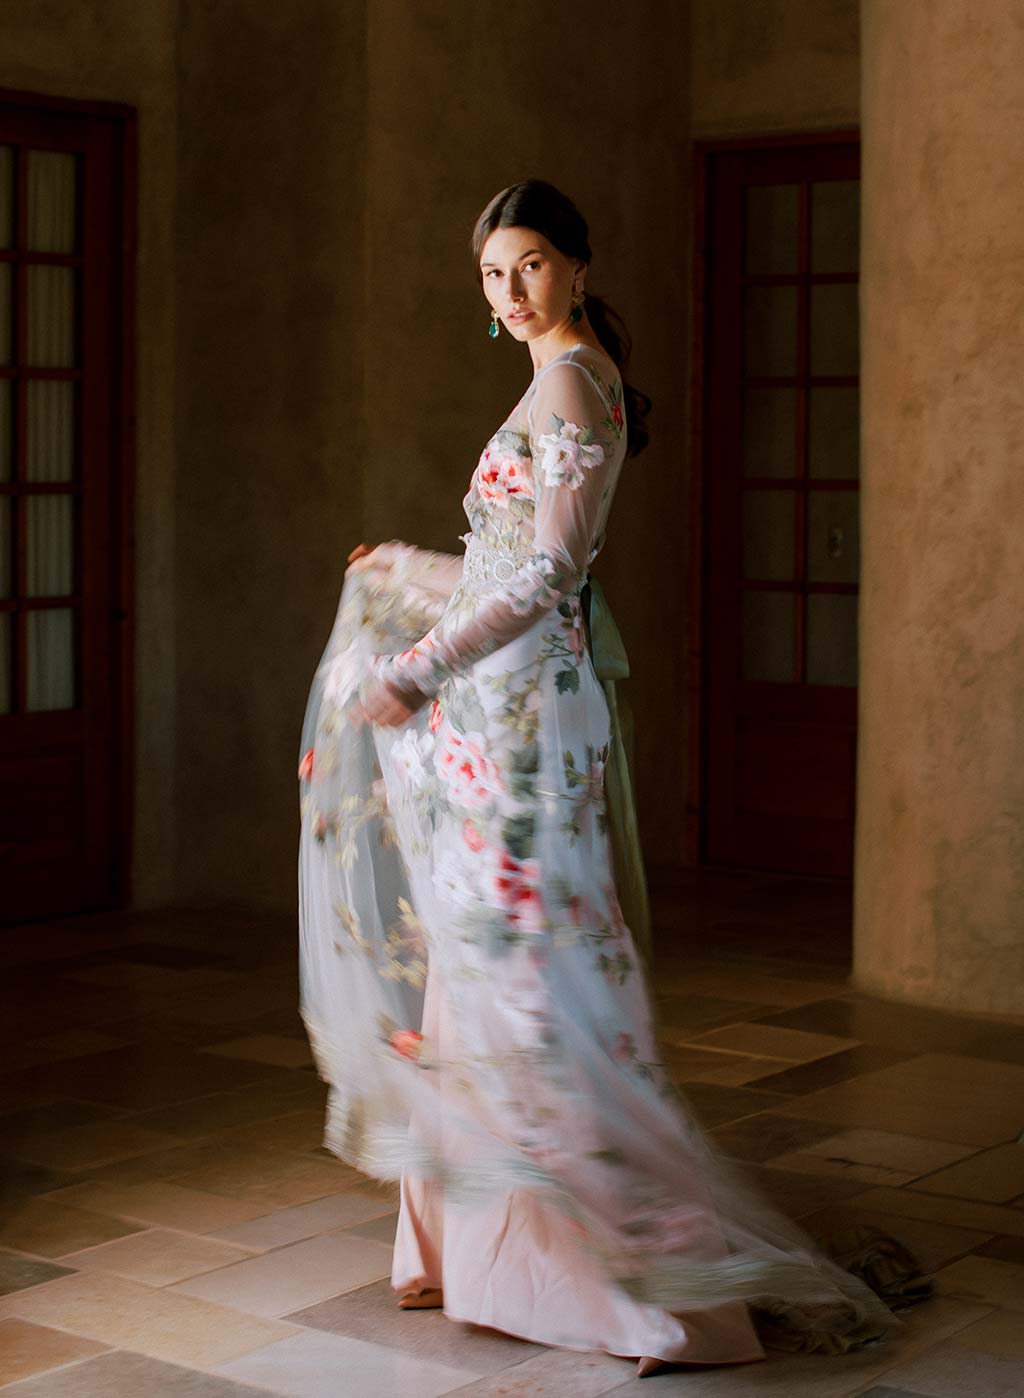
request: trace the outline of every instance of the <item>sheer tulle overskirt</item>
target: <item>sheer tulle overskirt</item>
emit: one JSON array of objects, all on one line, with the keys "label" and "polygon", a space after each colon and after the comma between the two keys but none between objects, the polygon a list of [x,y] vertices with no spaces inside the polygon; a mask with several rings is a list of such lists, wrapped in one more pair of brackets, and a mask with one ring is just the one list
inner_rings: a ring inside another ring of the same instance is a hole
[{"label": "sheer tulle overskirt", "polygon": [[[550,648],[551,616],[545,612],[519,636],[445,682],[437,699],[395,730],[351,722],[361,688],[374,673],[375,658],[410,646],[450,604],[430,590],[430,570],[412,549],[383,574],[356,573],[345,580],[334,629],[312,687],[304,725],[300,889],[302,1010],[320,1070],[330,1086],[326,1142],[341,1158],[379,1179],[435,1179],[459,1208],[484,1208],[496,1194],[523,1189],[561,1215],[597,1266],[626,1295],[680,1314],[745,1300],[793,1345],[836,1350],[872,1342],[900,1323],[864,1283],[829,1260],[808,1235],[778,1212],[712,1148],[659,1063],[644,972],[616,900],[602,806],[602,771],[610,735],[609,706],[587,655],[576,657],[576,688],[566,691],[539,658]],[[530,858],[508,869],[509,830],[516,806],[488,800],[488,773],[514,772],[529,753],[522,789],[530,801]],[[442,981],[462,1048],[453,1060],[421,1032],[426,965]],[[474,782],[460,788],[450,763],[465,757],[474,765]],[[580,600],[577,589],[565,596],[563,624],[571,625]],[[492,861],[489,878],[469,874],[482,857]],[[472,734],[481,750],[466,756]]]}]

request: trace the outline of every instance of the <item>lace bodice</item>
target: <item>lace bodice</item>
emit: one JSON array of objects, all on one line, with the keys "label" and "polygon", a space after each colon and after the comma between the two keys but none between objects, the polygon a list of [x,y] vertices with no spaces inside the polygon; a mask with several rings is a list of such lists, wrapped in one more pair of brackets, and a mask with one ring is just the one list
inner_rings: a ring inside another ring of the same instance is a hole
[{"label": "lace bodice", "polygon": [[447,678],[520,635],[560,601],[583,586],[589,566],[603,544],[607,518],[627,445],[621,380],[604,353],[579,344],[538,370],[522,399],[484,447],[463,502],[470,530],[462,537],[467,546],[454,591],[440,620],[417,644],[398,655],[378,659],[378,675],[417,705],[433,694]]}]

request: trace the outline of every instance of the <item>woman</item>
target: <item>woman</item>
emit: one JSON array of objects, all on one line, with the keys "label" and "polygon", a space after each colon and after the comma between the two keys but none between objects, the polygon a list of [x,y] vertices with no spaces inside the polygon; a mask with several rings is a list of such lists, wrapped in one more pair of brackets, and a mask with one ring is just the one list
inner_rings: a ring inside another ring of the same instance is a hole
[{"label": "woman", "polygon": [[605,303],[583,289],[591,259],[586,224],[572,202],[545,181],[524,181],[497,194],[477,220],[472,249],[496,336],[499,323],[529,348],[535,374],[526,392],[484,448],[463,504],[471,527],[463,556],[429,553],[395,541],[351,554],[337,621],[313,687],[303,735],[301,889],[303,1012],[321,1071],[331,1086],[326,1144],[354,1166],[402,1185],[392,1281],[405,1306],[443,1306],[446,1314],[544,1343],[638,1357],[641,1375],[670,1362],[737,1363],[765,1357],[756,1326],[809,1348],[848,1348],[877,1339],[898,1322],[871,1290],[834,1264],[715,1157],[657,1059],[647,986],[612,872],[606,769],[620,742],[612,704],[596,673],[586,629],[585,591],[625,456],[644,447],[646,399],[620,379],[624,348]]}]

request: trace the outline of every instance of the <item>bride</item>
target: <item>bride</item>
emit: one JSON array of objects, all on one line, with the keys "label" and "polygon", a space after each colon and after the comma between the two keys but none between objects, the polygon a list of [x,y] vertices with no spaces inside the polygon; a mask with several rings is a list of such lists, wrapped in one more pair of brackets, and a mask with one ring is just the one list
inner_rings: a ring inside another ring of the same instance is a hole
[{"label": "bride", "polygon": [[837,1265],[716,1155],[659,1061],[641,947],[646,915],[614,685],[617,636],[588,570],[601,549],[620,469],[647,444],[647,399],[621,378],[628,342],[614,311],[584,288],[592,256],[586,223],[572,201],[548,183],[530,179],[499,192],[481,213],[472,236],[475,268],[491,310],[490,337],[504,330],[528,348],[534,377],[483,448],[463,502],[468,523],[463,554],[440,554],[395,541],[351,553],[337,618],[308,700],[301,756],[300,919],[303,1014],[320,1071],[330,1085],[326,1145],[361,1171],[401,1183],[392,1283],[404,1307],[443,1306],[446,1315],[543,1343],[638,1358],[641,1376],[669,1363],[739,1363],[764,1358],[764,1340],[834,1351],[877,1341],[899,1322],[869,1286]]}]

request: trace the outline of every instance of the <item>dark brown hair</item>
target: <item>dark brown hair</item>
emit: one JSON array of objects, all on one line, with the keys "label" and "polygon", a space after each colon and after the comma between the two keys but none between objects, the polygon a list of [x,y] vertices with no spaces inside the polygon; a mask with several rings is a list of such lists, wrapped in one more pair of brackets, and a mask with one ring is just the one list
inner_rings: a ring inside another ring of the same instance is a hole
[{"label": "dark brown hair", "polygon": [[[480,262],[483,246],[490,234],[498,228],[523,227],[540,233],[565,256],[580,259],[589,265],[592,259],[587,223],[571,199],[547,181],[532,179],[513,184],[492,198],[477,220],[473,231],[471,244],[478,277],[482,280]],[[631,339],[622,319],[602,296],[585,291],[584,306],[589,321],[602,346],[622,372],[630,354]],[[623,397],[627,426],[627,455],[637,455],[647,446],[649,438],[646,419],[651,407],[651,398],[623,380]]]}]

